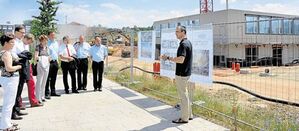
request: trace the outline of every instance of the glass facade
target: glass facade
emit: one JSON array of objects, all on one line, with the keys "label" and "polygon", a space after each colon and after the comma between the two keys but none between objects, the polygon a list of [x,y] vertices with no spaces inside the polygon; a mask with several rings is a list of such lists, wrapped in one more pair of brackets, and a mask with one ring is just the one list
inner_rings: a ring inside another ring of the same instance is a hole
[{"label": "glass facade", "polygon": [[[283,18],[271,16],[264,16],[260,15],[246,14],[245,17],[246,21],[245,26],[245,32],[246,34],[250,34],[275,35],[299,35],[299,18]],[[200,20],[198,19],[188,19],[190,20],[185,20],[175,21],[163,24],[161,24],[156,27],[154,27],[157,32],[161,31],[163,29],[176,28],[176,26],[181,25],[188,27],[197,26],[201,25],[200,24]],[[161,35],[156,35],[159,36]]]},{"label": "glass facade", "polygon": [[168,23],[168,28],[176,28],[176,23]]},{"label": "glass facade", "polygon": [[189,22],[185,20],[185,21],[178,22],[180,23],[180,25],[184,26],[188,26],[188,24]]},{"label": "glass facade", "polygon": [[284,19],[283,22],[283,33],[286,34],[292,34],[292,24],[293,20],[291,19]]},{"label": "glass facade", "polygon": [[161,24],[161,29],[167,29],[168,28],[168,24]]},{"label": "glass facade", "polygon": [[299,19],[295,19],[294,21],[294,25],[293,28],[294,26],[293,31],[294,34],[299,35]]},{"label": "glass facade", "polygon": [[258,51],[259,53],[258,49],[260,48],[253,46],[251,47],[249,46],[245,48],[245,53],[246,57],[245,55],[247,61],[252,62],[252,61],[256,61],[258,58]]},{"label": "glass facade", "polygon": [[278,18],[272,18],[271,23],[271,33],[274,34],[282,34],[282,19]]},{"label": "glass facade", "polygon": [[273,35],[279,34],[290,35],[294,34],[295,35],[299,35],[299,19],[297,18],[283,18],[267,16],[249,15],[245,15],[246,22],[245,27],[246,25],[245,33],[248,34],[275,34]]},{"label": "glass facade", "polygon": [[252,33],[250,34],[257,33],[258,33],[258,22],[257,22],[258,20],[258,16],[246,16],[246,33]]},{"label": "glass facade", "polygon": [[270,32],[270,17],[260,17],[259,20],[259,33],[264,34],[269,34]]}]

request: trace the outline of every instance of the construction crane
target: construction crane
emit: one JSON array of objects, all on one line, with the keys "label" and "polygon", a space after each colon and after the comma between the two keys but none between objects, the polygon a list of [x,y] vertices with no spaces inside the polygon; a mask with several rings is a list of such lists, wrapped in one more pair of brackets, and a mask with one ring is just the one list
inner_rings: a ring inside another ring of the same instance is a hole
[{"label": "construction crane", "polygon": [[200,0],[200,13],[204,13],[213,12],[213,0]]}]

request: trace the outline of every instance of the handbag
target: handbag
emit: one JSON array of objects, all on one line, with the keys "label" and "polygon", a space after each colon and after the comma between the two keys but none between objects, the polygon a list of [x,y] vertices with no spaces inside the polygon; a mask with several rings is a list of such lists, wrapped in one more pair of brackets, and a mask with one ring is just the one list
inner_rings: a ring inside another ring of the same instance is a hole
[{"label": "handbag", "polygon": [[32,71],[32,75],[35,76],[37,76],[37,64],[31,64]]}]

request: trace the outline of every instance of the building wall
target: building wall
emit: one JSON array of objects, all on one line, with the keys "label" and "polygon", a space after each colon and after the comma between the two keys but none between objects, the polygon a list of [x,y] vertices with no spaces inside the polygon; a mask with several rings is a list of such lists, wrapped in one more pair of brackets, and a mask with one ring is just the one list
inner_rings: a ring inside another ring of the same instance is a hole
[{"label": "building wall", "polygon": [[289,46],[284,46],[283,49],[283,63],[289,63],[293,61],[291,60],[298,59],[299,57],[299,46],[295,45],[287,45]]},{"label": "building wall", "polygon": [[[208,14],[200,14],[182,17],[165,20],[154,22],[154,27],[160,27],[160,23],[161,24],[175,23],[180,21],[187,20],[199,19],[200,25],[208,24],[209,23],[213,23],[213,29],[214,51],[214,56],[225,56],[225,58],[236,58],[245,59],[245,45],[259,45],[259,49],[258,58],[269,57],[273,57],[272,45],[277,44],[287,45],[288,44],[297,44],[291,47],[287,47],[283,46],[282,54],[283,56],[283,64],[290,62],[294,57],[299,58],[299,46],[299,35],[281,35],[265,34],[267,35],[259,34],[246,34],[246,15],[251,15],[268,16],[288,18],[296,18],[299,16],[279,14],[250,11],[228,9],[230,10],[225,10],[207,13]],[[157,38],[157,44],[160,44],[160,38]]]},{"label": "building wall", "polygon": [[230,44],[229,47],[229,53],[228,58],[232,58],[245,59],[245,45],[242,45],[238,44],[240,45]]},{"label": "building wall", "polygon": [[219,56],[223,56],[223,54],[226,58],[228,56],[229,52],[229,50],[228,45],[214,45],[213,50],[214,55]]},{"label": "building wall", "polygon": [[268,57],[272,57],[273,56],[272,45],[263,45],[259,47],[259,53],[257,54],[259,54],[258,58]]}]

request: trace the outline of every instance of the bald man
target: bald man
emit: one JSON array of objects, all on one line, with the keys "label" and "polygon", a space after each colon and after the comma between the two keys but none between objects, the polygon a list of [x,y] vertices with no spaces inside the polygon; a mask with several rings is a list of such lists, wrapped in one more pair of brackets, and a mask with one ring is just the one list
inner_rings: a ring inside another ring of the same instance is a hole
[{"label": "bald man", "polygon": [[[74,46],[75,49],[77,53],[77,57],[79,62],[78,64],[77,75],[78,86],[78,90],[87,90],[86,88],[87,84],[87,80],[88,66],[88,57],[90,56],[89,54],[90,46],[86,41],[85,43],[85,39],[83,35],[82,34],[79,38],[79,42],[75,43]],[[82,78],[82,74],[83,76],[83,81]]]}]

